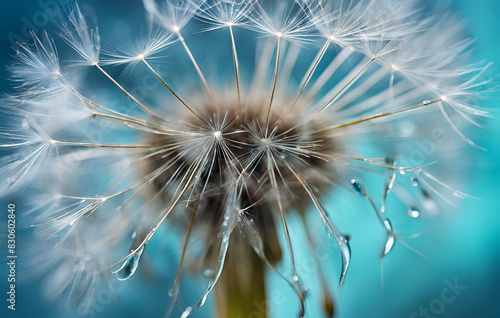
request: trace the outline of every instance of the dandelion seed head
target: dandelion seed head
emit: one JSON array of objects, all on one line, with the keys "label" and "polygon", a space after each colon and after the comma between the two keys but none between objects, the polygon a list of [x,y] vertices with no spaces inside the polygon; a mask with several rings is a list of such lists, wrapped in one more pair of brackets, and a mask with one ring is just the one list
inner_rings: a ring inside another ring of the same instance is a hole
[{"label": "dandelion seed head", "polygon": [[[402,244],[421,255],[404,240],[391,222],[394,211],[387,198],[402,203],[411,219],[435,214],[467,196],[443,180],[453,179],[467,162],[461,150],[465,143],[480,148],[465,134],[469,124],[479,124],[477,117],[486,116],[488,112],[476,106],[485,93],[481,91],[487,66],[470,62],[471,41],[463,37],[463,23],[450,16],[429,17],[431,10],[419,10],[417,1],[346,1],[160,0],[142,0],[151,24],[148,35],[102,49],[97,27],[91,27],[76,4],[59,25],[61,38],[97,75],[76,74],[74,63],[60,61],[54,40],[46,33],[33,37],[33,45],[22,43],[16,49],[17,62],[11,69],[16,92],[6,98],[1,115],[13,120],[0,131],[0,149],[8,152],[0,161],[0,193],[7,195],[26,189],[34,192],[29,213],[36,235],[53,243],[43,247],[45,269],[55,268],[52,282],[68,295],[68,302],[88,301],[106,279],[125,280],[140,273],[140,259],[148,257],[150,242],[157,239],[165,224],[172,225],[184,240],[176,278],[169,293],[173,302],[167,314],[175,310],[183,269],[190,263],[210,282],[200,294],[200,300],[181,312],[186,317],[203,305],[212,292],[228,296],[216,305],[221,314],[231,302],[265,299],[265,270],[274,270],[295,293],[302,317],[307,311],[304,293],[311,288],[302,276],[294,254],[296,241],[287,221],[298,214],[314,251],[314,234],[305,216],[310,213],[324,225],[330,244],[340,249],[338,284],[343,286],[352,258],[347,229],[337,229],[338,215],[322,202],[328,193],[340,188],[357,200],[366,200],[384,233],[379,256],[386,257]],[[416,159],[415,148],[433,138],[437,126],[447,136],[447,142]],[[227,284],[250,279],[247,272],[253,272],[251,280],[261,286],[259,291],[242,288],[241,294],[228,294]],[[213,31],[213,43],[203,43],[205,50],[193,49],[197,31]],[[323,310],[331,316],[334,302],[325,284],[321,293]],[[106,94],[92,86],[91,76],[98,76],[106,85]],[[281,261],[291,265],[292,273],[282,273],[276,266]],[[124,78],[115,76],[117,68],[132,76]],[[195,32],[185,28],[194,19]],[[320,281],[331,281],[318,271]]]}]

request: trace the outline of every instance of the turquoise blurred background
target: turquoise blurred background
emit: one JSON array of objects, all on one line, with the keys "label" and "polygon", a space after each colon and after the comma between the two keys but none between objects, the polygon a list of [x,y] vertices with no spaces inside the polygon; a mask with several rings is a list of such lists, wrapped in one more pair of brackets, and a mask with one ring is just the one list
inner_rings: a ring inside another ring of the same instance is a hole
[{"label": "turquoise blurred background", "polygon": [[[452,211],[429,225],[426,232],[413,243],[429,257],[425,260],[401,246],[397,247],[384,262],[384,289],[381,288],[380,263],[377,254],[382,237],[373,220],[360,220],[353,217],[345,221],[356,227],[353,242],[353,260],[345,286],[339,298],[336,289],[338,270],[338,253],[334,250],[328,253],[328,257],[323,264],[334,291],[339,318],[360,317],[426,317],[421,311],[438,304],[443,295],[443,290],[454,284],[462,286],[448,303],[435,315],[429,312],[428,317],[500,317],[500,163],[500,115],[494,112],[495,118],[487,122],[483,134],[476,142],[489,150],[479,154],[468,186],[462,190],[482,199],[463,201],[462,211]],[[173,279],[171,273],[165,273],[159,277],[142,279],[135,277],[129,281],[120,294],[95,311],[95,317],[160,317],[169,303],[167,292]],[[492,61],[494,73],[500,71],[500,0],[456,0],[446,2],[467,21],[471,37],[476,38],[474,56],[476,60]],[[45,301],[41,296],[43,292],[38,282],[28,281],[20,271],[17,299],[17,309],[15,313],[6,310],[6,248],[2,236],[0,251],[0,292],[0,317],[68,317],[53,304]],[[2,93],[9,90],[8,76],[4,66],[11,61],[11,51],[8,36],[9,32],[19,33],[26,21],[40,10],[40,5],[50,0],[1,1],[0,6],[0,84]],[[142,13],[140,0],[79,1],[96,9],[100,28],[112,27],[119,28],[123,26],[123,22]],[[283,291],[283,296],[274,300],[279,306],[271,306],[275,317],[295,317],[297,310],[296,297],[275,277],[271,277],[270,291]],[[192,281],[183,286],[183,298],[188,305],[198,297],[200,291]],[[322,317],[318,296],[312,292],[307,304],[314,309],[309,312],[310,317]],[[18,245],[28,244],[30,236],[25,230],[18,238]],[[299,266],[305,267],[303,278],[314,277],[314,270],[308,271],[308,264],[299,262]],[[209,307],[194,313],[192,317],[207,317],[211,312]],[[482,105],[492,108],[498,108],[500,100],[493,98]],[[361,202],[355,204],[354,209],[368,209]],[[319,284],[312,278],[310,287],[313,291]],[[7,202],[0,202],[0,211],[6,211]],[[297,226],[298,241],[305,238]],[[338,198],[337,207],[349,202]],[[16,203],[22,212],[22,201]],[[299,248],[299,254],[305,250],[305,245]],[[20,255],[20,262],[27,256]],[[2,223],[1,235],[5,228]]]}]

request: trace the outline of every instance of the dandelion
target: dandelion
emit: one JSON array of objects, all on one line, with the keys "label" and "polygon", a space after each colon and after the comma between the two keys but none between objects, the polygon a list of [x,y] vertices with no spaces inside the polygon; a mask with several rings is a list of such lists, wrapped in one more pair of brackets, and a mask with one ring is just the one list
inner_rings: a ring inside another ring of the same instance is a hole
[{"label": "dandelion", "polygon": [[[488,113],[476,104],[487,91],[483,74],[488,65],[468,62],[472,42],[463,37],[463,25],[455,17],[420,9],[418,0],[399,3],[389,0],[298,1],[210,0],[142,0],[149,20],[147,36],[123,48],[102,44],[97,27],[90,26],[76,3],[59,24],[58,36],[75,51],[72,63],[60,61],[58,39],[45,32],[41,38],[33,33],[33,43],[19,43],[11,70],[16,91],[3,99],[2,115],[10,119],[0,134],[2,195],[30,191],[29,214],[36,236],[45,241],[39,269],[51,272],[51,295],[65,295],[68,305],[87,309],[98,287],[110,279],[127,280],[139,271],[142,258],[148,257],[148,246],[170,226],[183,240],[176,260],[168,260],[178,270],[169,293],[171,300],[164,313],[185,318],[204,305],[210,295],[216,293],[216,317],[246,317],[255,310],[254,303],[266,301],[266,272],[275,272],[296,295],[298,317],[305,317],[308,286],[297,267],[297,240],[290,226],[290,218],[300,216],[312,251],[320,236],[309,220],[321,222],[331,246],[339,249],[338,288],[348,283],[348,266],[357,259],[350,246],[348,230],[340,227],[338,208],[324,202],[333,191],[363,201],[383,232],[379,256],[383,259],[399,244],[424,257],[392,223],[389,215],[398,213],[387,200],[401,202],[411,218],[433,215],[467,195],[447,184],[461,171],[455,159],[468,144],[479,147],[467,135],[469,123],[476,124]],[[196,303],[180,303],[181,278],[189,268],[209,278]],[[331,280],[319,269],[320,291],[324,313],[331,318],[335,311]],[[419,157],[413,154],[417,143],[432,142],[436,129],[450,137],[447,143]],[[130,85],[140,78],[152,78],[156,86],[146,95]],[[195,35],[221,37],[200,51]],[[87,79],[91,78],[121,101],[115,104]],[[115,76],[124,67],[126,77]]]}]

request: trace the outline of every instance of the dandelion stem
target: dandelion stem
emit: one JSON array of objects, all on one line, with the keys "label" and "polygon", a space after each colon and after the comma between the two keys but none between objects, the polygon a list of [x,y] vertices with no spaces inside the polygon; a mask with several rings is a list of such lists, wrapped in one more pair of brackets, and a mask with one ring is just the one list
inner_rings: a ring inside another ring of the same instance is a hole
[{"label": "dandelion stem", "polygon": [[272,86],[272,89],[270,101],[268,109],[266,121],[265,135],[266,139],[268,137],[269,127],[270,118],[271,110],[275,92],[278,74],[279,63],[280,47],[280,36],[277,37],[276,59],[274,75]]},{"label": "dandelion stem", "polygon": [[218,108],[216,104],[207,82],[201,70],[192,53],[180,32],[181,31],[177,31],[176,34],[178,37],[183,46],[198,74],[203,84],[211,103],[216,109],[218,112]]},{"label": "dandelion stem", "polygon": [[210,126],[206,120],[204,119],[199,115],[181,99],[173,90],[159,75],[143,57],[142,61],[153,73],[162,83],[184,106],[199,119],[208,127],[210,127]]},{"label": "dandelion stem", "polygon": [[241,110],[241,98],[240,93],[239,72],[239,66],[237,53],[235,41],[232,27],[233,26],[229,25],[229,29],[231,38],[232,47],[232,51],[234,66],[235,70],[236,84],[238,99],[238,108],[240,112]]},{"label": "dandelion stem", "polygon": [[161,117],[157,115],[147,107],[143,104],[140,102],[126,90],[111,76],[103,69],[97,64],[94,65],[107,77],[135,103],[143,110],[154,117],[161,121],[168,122],[168,121]]},{"label": "dandelion stem", "polygon": [[356,120],[342,124],[334,126],[333,126],[320,130],[320,132],[325,131],[332,130],[349,126],[353,125],[367,121],[392,115],[401,113],[428,106],[438,102],[442,100],[443,99],[438,99],[412,106],[404,109],[391,112],[388,112]]}]

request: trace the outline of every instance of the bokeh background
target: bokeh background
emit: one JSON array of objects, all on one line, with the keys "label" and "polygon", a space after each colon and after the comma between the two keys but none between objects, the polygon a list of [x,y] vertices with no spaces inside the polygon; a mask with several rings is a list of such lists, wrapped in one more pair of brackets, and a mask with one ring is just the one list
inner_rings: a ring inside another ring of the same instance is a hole
[{"label": "bokeh background", "polygon": [[[416,240],[415,246],[427,255],[428,259],[421,258],[399,245],[384,262],[384,288],[381,287],[380,260],[376,257],[382,237],[373,219],[347,215],[344,224],[351,224],[350,228],[354,228],[352,246],[354,253],[349,275],[340,298],[334,289],[339,318],[358,317],[420,317],[418,308],[426,308],[438,299],[449,281],[466,287],[454,300],[447,304],[439,317],[500,317],[500,163],[500,114],[493,112],[494,118],[487,122],[482,134],[475,139],[481,145],[487,148],[487,152],[477,154],[473,169],[468,177],[470,181],[462,190],[482,199],[462,201],[461,210],[448,213],[429,223],[423,236]],[[160,276],[138,275],[117,288],[121,292],[104,301],[88,317],[160,317],[169,303],[167,292],[172,281],[173,266]],[[474,59],[494,62],[494,74],[500,70],[500,1],[488,0],[455,0],[444,3],[467,21],[471,38],[476,38]],[[2,222],[0,244],[0,317],[70,317],[53,303],[46,301],[40,280],[32,280],[18,267],[17,308],[16,312],[6,310],[7,272],[4,227]],[[35,15],[42,10],[44,5],[58,2],[47,0],[0,1],[0,91],[7,92],[11,90],[5,65],[12,61],[9,34],[20,34],[28,21],[36,21],[38,32],[45,28],[53,31],[53,26]],[[133,27],[134,19],[142,18],[143,11],[139,0],[80,0],[81,7],[94,8],[101,30],[108,28],[124,35]],[[296,298],[276,277],[271,277],[270,293],[276,296],[272,310],[275,317],[296,317]],[[331,286],[336,286],[338,274],[338,252],[330,251],[322,264],[331,280]],[[187,280],[181,296],[186,304],[193,303],[200,293],[199,284]],[[342,195],[331,199],[340,210],[343,205],[351,204],[351,209],[367,210],[361,199],[359,203],[348,202]],[[20,229],[17,243],[21,248],[31,242],[29,231]],[[315,277],[309,263],[298,263],[303,269],[305,279]],[[210,303],[202,310],[195,312],[194,317],[207,317],[211,314]],[[494,97],[484,102],[484,106],[498,109],[500,100]],[[0,218],[6,218],[8,201],[0,203]],[[18,217],[22,221],[23,202],[19,199],[13,199],[17,205]],[[318,295],[312,292],[309,307],[318,307]],[[321,310],[314,309],[309,312],[310,317],[322,317]],[[296,230],[298,241],[306,241],[301,231]],[[29,255],[20,254],[18,260],[22,264]],[[318,282],[311,278],[310,290],[318,286]],[[166,247],[159,252],[168,256],[172,251]],[[307,248],[299,245],[299,254]]]}]

